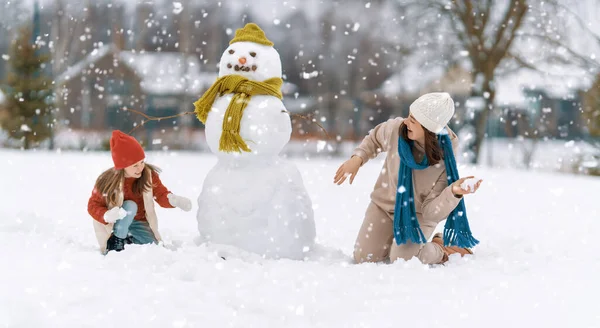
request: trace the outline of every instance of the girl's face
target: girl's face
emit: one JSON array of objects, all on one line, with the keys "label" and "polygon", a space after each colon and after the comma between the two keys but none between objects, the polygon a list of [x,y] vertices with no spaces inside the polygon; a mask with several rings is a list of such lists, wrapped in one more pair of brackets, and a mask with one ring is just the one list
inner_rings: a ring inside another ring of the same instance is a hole
[{"label": "girl's face", "polygon": [[140,178],[145,166],[144,160],[142,160],[124,169],[125,173],[125,177],[130,178]]},{"label": "girl's face", "polygon": [[424,142],[425,134],[424,128],[421,125],[412,115],[409,115],[409,116],[405,121],[408,131],[408,138],[414,141]]}]

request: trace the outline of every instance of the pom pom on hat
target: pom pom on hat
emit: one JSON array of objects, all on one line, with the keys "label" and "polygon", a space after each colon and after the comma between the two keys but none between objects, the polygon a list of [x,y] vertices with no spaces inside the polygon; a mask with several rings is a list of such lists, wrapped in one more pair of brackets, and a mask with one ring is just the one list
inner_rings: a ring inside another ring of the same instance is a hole
[{"label": "pom pom on hat", "polygon": [[136,139],[118,130],[113,130],[110,142],[111,153],[114,164],[114,168],[118,170],[123,169],[136,163],[144,159],[145,155],[144,150]]},{"label": "pom pom on hat", "polygon": [[237,29],[235,33],[235,37],[231,40],[229,44],[237,42],[252,42],[269,46],[274,46],[273,42],[267,39],[264,32],[257,24],[253,23],[248,23],[242,29]]},{"label": "pom pom on hat", "polygon": [[410,112],[419,123],[428,130],[437,134],[441,132],[448,123],[454,114],[455,111],[454,102],[450,95],[444,92],[437,92],[435,93],[428,93],[421,96],[410,105]]}]

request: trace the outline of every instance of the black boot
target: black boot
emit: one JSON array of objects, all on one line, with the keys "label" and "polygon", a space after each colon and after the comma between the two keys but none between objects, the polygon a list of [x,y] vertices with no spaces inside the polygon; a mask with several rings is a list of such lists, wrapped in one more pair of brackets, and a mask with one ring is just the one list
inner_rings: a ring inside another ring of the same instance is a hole
[{"label": "black boot", "polygon": [[133,244],[133,237],[130,235],[128,235],[125,239],[125,243],[128,244]]},{"label": "black boot", "polygon": [[124,250],[125,246],[125,239],[124,239],[117,237],[113,234],[111,234],[111,235],[107,242],[107,250],[109,251],[113,250],[119,252],[123,250]]}]

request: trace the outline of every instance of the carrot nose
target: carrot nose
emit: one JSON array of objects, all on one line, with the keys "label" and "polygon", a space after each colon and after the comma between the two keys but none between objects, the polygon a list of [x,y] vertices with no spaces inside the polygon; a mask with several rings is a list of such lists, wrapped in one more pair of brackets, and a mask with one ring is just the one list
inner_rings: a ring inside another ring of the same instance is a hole
[{"label": "carrot nose", "polygon": [[238,60],[240,64],[244,65],[246,62],[247,61],[245,57],[240,57]]}]

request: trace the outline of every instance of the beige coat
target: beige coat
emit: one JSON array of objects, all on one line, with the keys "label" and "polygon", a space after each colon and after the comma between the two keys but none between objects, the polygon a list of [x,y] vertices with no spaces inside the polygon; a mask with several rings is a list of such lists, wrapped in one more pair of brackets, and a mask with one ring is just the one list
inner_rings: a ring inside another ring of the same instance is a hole
[{"label": "beige coat", "polygon": [[[158,221],[155,209],[152,187],[148,191],[143,194],[144,208],[146,212],[146,218],[153,233],[157,241],[161,241],[161,237],[158,230]],[[96,220],[92,220],[95,233],[102,254],[106,254],[107,242],[112,233],[114,224],[112,223],[105,225]],[[122,207],[124,200],[123,185],[123,181],[121,181],[119,195],[118,195],[116,204],[109,204],[108,207],[109,210],[115,206]],[[152,177],[150,174],[150,184],[152,184]]]}]

